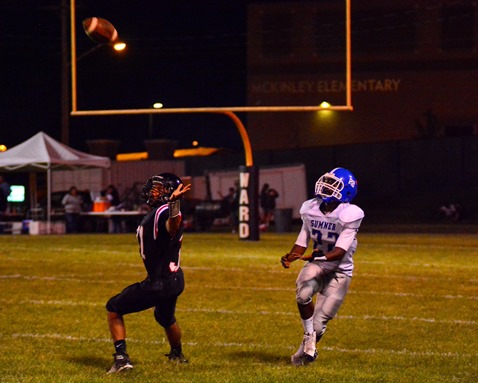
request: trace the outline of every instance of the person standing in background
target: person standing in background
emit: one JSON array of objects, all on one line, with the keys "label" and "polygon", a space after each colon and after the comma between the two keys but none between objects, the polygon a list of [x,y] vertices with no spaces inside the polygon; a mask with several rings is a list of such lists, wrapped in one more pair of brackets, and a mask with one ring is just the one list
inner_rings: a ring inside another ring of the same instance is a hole
[{"label": "person standing in background", "polygon": [[6,181],[3,175],[0,175],[0,213],[4,214],[7,209],[8,205],[8,201],[7,199],[10,194],[11,190],[10,186]]},{"label": "person standing in background", "polygon": [[[105,191],[105,195],[106,199],[110,202],[111,206],[116,209],[119,210],[118,206],[120,205],[120,200],[119,193],[114,185],[110,184]],[[114,216],[111,218],[112,226],[110,232],[116,233],[120,233],[123,231],[122,218],[118,216]]]},{"label": "person standing in background", "polygon": [[262,209],[263,213],[262,220],[260,227],[263,232],[269,227],[270,223],[273,218],[276,205],[276,200],[279,196],[278,192],[274,189],[270,188],[269,184],[265,183],[262,188],[260,194],[260,205]]},{"label": "person standing in background", "polygon": [[237,201],[237,192],[235,187],[229,187],[228,194],[224,195],[219,190],[218,194],[221,198],[221,208],[229,210],[229,224],[230,222],[232,232],[235,233],[237,229],[237,225],[238,225],[236,217],[237,217],[236,211],[238,207]]},{"label": "person standing in background", "polygon": [[79,228],[80,214],[82,210],[83,201],[81,197],[78,192],[78,190],[75,186],[71,186],[68,193],[64,196],[62,200],[62,204],[65,209],[65,213],[66,233],[77,233]]}]

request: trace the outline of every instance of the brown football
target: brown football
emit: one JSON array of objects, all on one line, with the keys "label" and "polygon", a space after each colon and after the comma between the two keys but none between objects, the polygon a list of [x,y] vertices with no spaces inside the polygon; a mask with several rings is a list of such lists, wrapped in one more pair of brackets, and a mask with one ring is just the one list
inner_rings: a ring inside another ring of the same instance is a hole
[{"label": "brown football", "polygon": [[91,17],[83,20],[82,24],[86,34],[87,34],[90,39],[99,44],[103,44],[115,42],[118,38],[118,34],[114,26],[107,20],[102,18],[96,17]]}]

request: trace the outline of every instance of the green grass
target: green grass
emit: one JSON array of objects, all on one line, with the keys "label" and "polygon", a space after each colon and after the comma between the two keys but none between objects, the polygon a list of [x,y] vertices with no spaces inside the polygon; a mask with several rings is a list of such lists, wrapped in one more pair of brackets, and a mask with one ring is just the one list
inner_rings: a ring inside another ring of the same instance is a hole
[{"label": "green grass", "polygon": [[329,323],[328,331],[319,345],[319,357],[315,363],[306,367],[295,367],[289,364],[290,357],[300,343],[302,330],[295,303],[295,279],[301,265],[296,261],[289,271],[281,268],[278,258],[290,249],[297,235],[265,233],[258,242],[239,241],[235,235],[222,233],[199,234],[187,233],[183,242],[182,261],[186,279],[186,289],[178,303],[177,317],[183,331],[184,352],[191,362],[187,365],[170,364],[164,356],[168,347],[163,331],[155,322],[151,310],[126,316],[128,350],[136,368],[124,376],[107,376],[105,372],[112,362],[113,347],[109,337],[104,306],[106,300],[128,284],[141,280],[144,272],[134,235],[0,236],[0,382],[270,382],[477,382],[478,375],[478,235],[474,234],[401,234],[360,232],[356,258],[356,270],[349,293],[337,317]]}]

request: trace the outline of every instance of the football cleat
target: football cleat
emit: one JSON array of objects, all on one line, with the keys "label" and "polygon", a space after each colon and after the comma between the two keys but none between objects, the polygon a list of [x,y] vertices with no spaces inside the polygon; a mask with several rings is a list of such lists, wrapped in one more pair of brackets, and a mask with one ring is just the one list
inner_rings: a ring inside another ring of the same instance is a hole
[{"label": "football cleat", "polygon": [[113,353],[114,359],[114,363],[113,365],[107,373],[110,374],[129,371],[129,370],[133,369],[133,366],[127,354],[119,354],[115,353],[114,355]]},{"label": "football cleat", "polygon": [[168,354],[165,354],[165,356],[167,356],[170,361],[174,361],[178,363],[189,363],[188,361],[184,356],[181,351],[177,352],[179,351],[170,350],[172,351]]},{"label": "football cleat", "polygon": [[318,353],[316,347],[316,331],[311,334],[305,333],[301,344],[299,348],[296,353],[291,356],[291,361],[293,365],[306,365],[314,361],[317,357]]},{"label": "football cleat", "polygon": [[317,355],[316,344],[316,333],[315,331],[310,334],[306,333],[305,332],[303,339],[303,343],[304,357],[308,362],[312,362],[316,359]]},{"label": "football cleat", "polygon": [[317,350],[314,355],[314,358],[310,358],[309,356],[302,353],[303,354],[297,354],[297,353],[291,356],[291,363],[296,366],[303,366],[307,365],[312,362],[317,358]]}]

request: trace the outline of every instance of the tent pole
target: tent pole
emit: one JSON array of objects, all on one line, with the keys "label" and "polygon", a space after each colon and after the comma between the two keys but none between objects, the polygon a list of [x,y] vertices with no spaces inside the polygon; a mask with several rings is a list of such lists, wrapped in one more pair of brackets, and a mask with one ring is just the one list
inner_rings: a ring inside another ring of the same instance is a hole
[{"label": "tent pole", "polygon": [[47,171],[47,225],[46,230],[47,234],[51,234],[51,183],[51,167],[49,164]]},{"label": "tent pole", "polygon": [[38,208],[37,207],[38,201],[37,194],[37,190],[36,186],[37,180],[37,176],[35,172],[30,172],[29,175],[29,180],[30,200],[30,209]]}]

